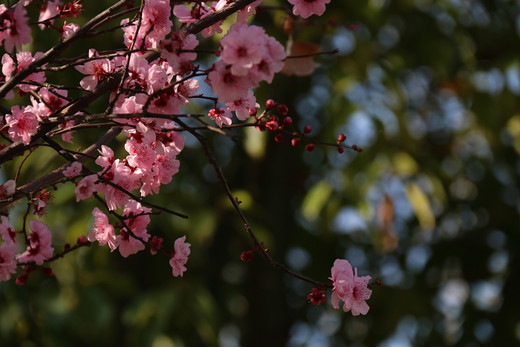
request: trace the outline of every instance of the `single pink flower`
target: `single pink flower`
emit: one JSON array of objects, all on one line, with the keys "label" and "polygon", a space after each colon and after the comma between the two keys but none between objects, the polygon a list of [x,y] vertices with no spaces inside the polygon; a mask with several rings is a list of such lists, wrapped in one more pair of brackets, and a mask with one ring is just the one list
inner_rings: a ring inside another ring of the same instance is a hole
[{"label": "single pink flower", "polygon": [[[130,192],[140,187],[140,180],[143,174],[143,173],[138,170],[134,170],[123,162],[118,159],[116,159],[110,167],[108,171],[104,171],[103,178],[113,183],[113,185],[105,183],[99,183],[97,186],[97,192],[100,192],[104,194],[107,205],[110,210],[116,209],[126,204],[130,197],[123,190]],[[122,190],[117,188],[122,188]]]},{"label": "single pink flower", "polygon": [[91,230],[88,236],[88,240],[91,242],[98,241],[100,246],[108,245],[112,252],[118,247],[116,236],[114,231],[114,227],[110,224],[107,216],[96,207],[92,210],[92,214],[94,217],[94,226]]},{"label": "single pink flower", "polygon": [[16,238],[16,233],[13,227],[9,222],[6,216],[1,216],[0,230],[0,234],[5,245],[6,244],[15,245],[15,250],[16,248],[17,241]]},{"label": "single pink flower", "polygon": [[220,108],[216,109],[211,109],[208,114],[209,117],[214,120],[221,129],[223,125],[231,125],[232,123],[232,115],[230,111],[226,109],[223,109]]},{"label": "single pink flower", "polygon": [[267,54],[263,56],[261,61],[257,64],[256,64],[251,72],[251,78],[255,80],[260,81],[264,80],[271,84],[274,77],[275,73],[281,71],[284,65],[284,60],[286,57],[285,49],[277,40],[272,37],[268,36],[265,41],[267,46]]},{"label": "single pink flower", "polygon": [[162,237],[153,236],[150,242],[150,253],[153,255],[157,254],[157,252],[163,248],[163,246],[162,244],[164,240]]},{"label": "single pink flower", "polygon": [[181,50],[193,50],[199,45],[195,35],[191,34],[187,35],[172,30],[171,34],[171,38],[161,41],[160,45],[161,49],[161,58],[166,60],[176,74],[183,75],[191,71],[193,65],[192,63],[197,57],[197,53],[193,52],[178,52]]},{"label": "single pink flower", "polygon": [[352,267],[348,261],[343,259],[337,259],[334,264],[331,270],[331,279],[333,283],[333,291],[331,299],[331,302],[334,308],[339,309],[339,299],[343,300],[343,310],[346,312],[351,311],[354,316],[361,314],[367,314],[369,307],[366,301],[371,297],[372,290],[367,287],[371,276],[357,277],[357,269],[353,271]]},{"label": "single pink flower", "polygon": [[252,90],[249,90],[247,96],[226,104],[226,109],[229,111],[234,111],[236,115],[239,120],[243,121],[250,117],[249,108],[257,108],[261,106],[257,103],[256,104],[256,99]]},{"label": "single pink flower", "polygon": [[1,216],[0,233],[3,243],[0,247],[0,281],[7,280],[10,278],[11,274],[15,273],[16,266],[15,257],[18,249],[18,245],[16,237],[16,233],[12,225],[8,221],[7,216]]},{"label": "single pink flower", "polygon": [[250,16],[256,13],[256,7],[257,7],[265,0],[257,0],[255,1],[244,8],[237,13],[237,22],[240,22],[245,23]]},{"label": "single pink flower", "polygon": [[[61,137],[64,142],[72,143],[72,141],[73,133],[76,131],[72,130],[68,130],[68,131],[62,133],[61,136]],[[59,130],[67,129],[75,125],[77,123],[73,120],[69,120],[71,121],[66,121],[60,124],[59,128],[61,129]]]},{"label": "single pink flower", "polygon": [[287,1],[293,5],[293,14],[301,16],[303,18],[307,18],[314,14],[320,16],[325,12],[325,5],[331,2],[328,0],[289,0]]},{"label": "single pink flower", "polygon": [[233,102],[233,101],[247,96],[249,88],[256,84],[251,81],[249,75],[240,76],[234,75],[229,67],[221,60],[215,63],[212,70],[208,75],[206,82],[210,84],[215,94],[217,94],[219,102]]},{"label": "single pink flower", "polygon": [[15,46],[20,51],[23,43],[24,44],[32,42],[31,32],[26,15],[26,11],[21,1],[12,9],[8,9],[2,4],[0,8],[0,13],[3,19],[0,23],[0,32],[3,32],[3,43],[6,51],[11,52]]},{"label": "single pink flower", "polygon": [[[7,81],[11,79],[16,74],[24,69],[37,59],[41,57],[44,54],[41,52],[36,52],[33,58],[31,51],[23,51],[16,54],[16,64],[9,54],[4,54],[2,58],[2,72],[5,76]],[[46,81],[45,72],[34,72],[27,76],[24,80],[29,82],[33,81],[38,83],[42,83]],[[26,93],[39,88],[37,87],[39,86],[21,83],[16,86],[22,91]],[[16,71],[14,70],[16,65]]]},{"label": "single pink flower", "polygon": [[32,231],[28,237],[29,245],[24,253],[17,256],[18,261],[23,263],[32,262],[36,263],[38,265],[42,265],[44,261],[51,258],[54,250],[51,245],[52,235],[48,228],[43,222],[36,220],[30,220],[29,225]]},{"label": "single pink flower", "polygon": [[5,117],[6,123],[9,127],[8,131],[10,138],[14,141],[20,140],[23,144],[27,145],[30,143],[32,135],[33,135],[37,132],[39,125],[39,121],[36,115],[35,109],[31,106],[27,106],[21,109],[17,104],[11,108],[11,114],[7,114]]},{"label": "single pink flower", "polygon": [[0,200],[4,200],[8,198],[14,194],[16,187],[16,182],[13,180],[8,180],[0,186]]},{"label": "single pink flower", "polygon": [[31,101],[32,105],[36,111],[39,120],[41,120],[48,117],[55,112],[59,110],[67,104],[68,104],[68,100],[66,98],[68,93],[67,90],[57,89],[53,89],[51,93],[48,89],[44,87],[39,89],[37,94],[41,97],[42,101],[36,100],[31,94]]},{"label": "single pink flower", "polygon": [[115,161],[114,154],[113,150],[109,147],[105,145],[102,145],[100,150],[97,151],[101,154],[100,155],[95,161],[96,164],[103,167],[105,169],[112,165]]},{"label": "single pink flower", "polygon": [[[58,6],[62,4],[60,0],[49,0],[48,2],[44,3],[43,4],[40,10],[40,14],[38,20],[39,22],[43,22],[48,21],[48,24],[51,24],[55,21],[52,19],[59,15],[59,13]],[[47,27],[46,23],[40,23],[38,24],[41,30],[43,30]]]},{"label": "single pink flower", "polygon": [[64,176],[71,178],[76,177],[80,175],[82,170],[82,165],[79,161],[75,161],[63,171]]},{"label": "single pink flower", "polygon": [[102,80],[113,72],[114,68],[110,60],[105,58],[103,59],[95,59],[100,54],[94,49],[89,49],[89,56],[92,60],[89,61],[82,65],[75,66],[76,70],[83,74],[88,75],[88,76],[83,78],[80,82],[80,84],[83,89],[91,91],[97,86],[98,82]]},{"label": "single pink flower", "polygon": [[126,224],[130,230],[123,228],[117,238],[120,254],[125,258],[140,251],[145,249],[144,241],[148,241],[150,235],[147,231],[147,226],[150,221],[149,213],[150,213],[152,209],[141,206],[141,204],[134,200],[129,200],[125,207],[124,212],[125,219]]},{"label": "single pink flower", "polygon": [[78,24],[72,23],[68,23],[65,21],[63,25],[60,29],[61,35],[62,40],[70,36],[76,32],[80,29],[80,26]]},{"label": "single pink flower", "polygon": [[147,71],[147,75],[144,82],[145,82],[146,90],[148,94],[152,94],[157,91],[164,87],[168,84],[169,77],[166,70],[160,66],[155,64],[148,67]]},{"label": "single pink flower", "polygon": [[176,277],[181,276],[182,278],[184,272],[188,269],[184,266],[187,262],[190,251],[190,244],[185,242],[186,236],[182,237],[177,239],[174,243],[174,249],[175,253],[170,259],[169,263],[172,268],[172,274]]},{"label": "single pink flower", "polygon": [[[120,100],[123,101],[118,101],[114,107],[114,114],[126,114],[141,113],[144,105],[147,99],[147,95],[140,93]],[[135,124],[135,122],[131,120],[127,119],[116,119],[116,121],[126,124]]]},{"label": "single pink flower", "polygon": [[164,39],[171,30],[173,24],[169,19],[172,12],[169,0],[146,0],[143,8],[140,35],[145,36],[146,48],[156,48],[159,46],[159,42]]},{"label": "single pink flower", "polygon": [[223,62],[231,66],[231,72],[233,75],[240,76],[246,75],[253,66],[261,61],[263,56],[267,53],[267,47],[262,40],[266,40],[267,36],[262,28],[257,26],[248,26],[247,24],[237,23],[232,26],[224,38],[220,42],[222,49],[221,55]]},{"label": "single pink flower", "polygon": [[94,183],[98,180],[98,176],[94,174],[85,177],[78,183],[75,190],[76,200],[78,202],[85,199],[89,198],[93,193],[97,191],[97,187],[98,185]]}]

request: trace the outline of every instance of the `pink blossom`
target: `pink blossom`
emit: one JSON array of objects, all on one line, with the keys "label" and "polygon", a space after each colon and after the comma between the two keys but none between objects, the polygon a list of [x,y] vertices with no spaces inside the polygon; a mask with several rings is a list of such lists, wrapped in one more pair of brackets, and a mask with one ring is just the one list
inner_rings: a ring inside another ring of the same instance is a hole
[{"label": "pink blossom", "polygon": [[99,179],[97,175],[93,174],[85,177],[78,183],[75,190],[76,200],[78,202],[85,199],[89,198],[93,193],[97,191],[97,184],[94,183]]},{"label": "pink blossom", "polygon": [[226,109],[229,111],[235,111],[236,116],[239,120],[243,121],[250,117],[249,109],[261,106],[257,103],[256,104],[256,99],[253,92],[249,89],[247,96],[234,101],[230,103],[226,103]]},{"label": "pink blossom", "polygon": [[184,75],[192,69],[192,63],[197,57],[197,53],[193,52],[179,52],[179,50],[193,50],[199,45],[195,35],[191,34],[186,36],[183,32],[171,31],[171,38],[166,40],[161,41],[160,45],[161,49],[161,58],[166,60],[176,74]]},{"label": "pink blossom", "polygon": [[11,52],[15,46],[17,50],[21,50],[22,45],[32,41],[31,32],[26,15],[26,11],[21,2],[20,2],[12,9],[7,9],[4,5],[0,5],[0,14],[2,14],[2,20],[0,23],[0,32],[4,32],[0,38],[3,38],[3,43],[6,51]]},{"label": "pink blossom", "polygon": [[210,84],[215,94],[219,95],[218,100],[221,102],[233,102],[233,101],[247,96],[249,88],[253,86],[254,84],[247,75],[243,76],[237,76],[233,74],[228,66],[221,60],[215,63],[212,70],[208,75],[206,82]]},{"label": "pink blossom", "polygon": [[[143,94],[138,94],[130,97],[124,98],[122,102],[116,102],[114,109],[114,114],[128,114],[141,113],[147,98],[147,95]],[[131,124],[135,123],[130,120],[126,119],[115,119],[119,122],[126,124]]]},{"label": "pink blossom", "polygon": [[16,182],[13,180],[8,180],[0,186],[0,200],[5,200],[7,199],[14,194],[16,187]]},{"label": "pink blossom", "polygon": [[146,0],[143,8],[142,17],[142,21],[139,35],[146,35],[145,42],[147,42],[146,47],[149,48],[157,48],[161,40],[163,40],[170,31],[173,24],[169,19],[172,11],[171,9],[169,0]]},{"label": "pink blossom", "polygon": [[163,247],[162,242],[163,244],[164,239],[160,237],[154,236],[153,236],[150,242],[150,253],[153,255],[157,254],[158,250],[161,250]]},{"label": "pink blossom", "polygon": [[135,168],[138,168],[144,172],[151,170],[153,162],[154,162],[157,155],[156,152],[156,136],[154,131],[139,121],[135,129],[126,130],[125,134],[130,137],[126,142],[124,147],[129,154],[126,158],[129,165]]},{"label": "pink blossom", "polygon": [[91,230],[88,236],[88,240],[91,242],[98,241],[100,246],[108,244],[111,251],[115,250],[118,246],[116,236],[114,231],[114,227],[110,224],[107,216],[96,207],[92,210],[92,214],[94,217],[94,226]]},{"label": "pink blossom", "polygon": [[[72,143],[72,138],[74,132],[76,132],[72,130],[68,130],[64,132],[62,132],[61,137],[63,141],[70,143]],[[59,128],[61,130],[70,128],[76,124],[77,123],[73,120],[69,120],[71,121],[66,121],[60,124]]]},{"label": "pink blossom", "polygon": [[0,230],[0,234],[5,245],[6,244],[17,244],[16,235],[16,233],[13,227],[8,221],[7,217],[5,216],[1,216]]},{"label": "pink blossom", "polygon": [[150,237],[147,231],[147,226],[150,221],[150,216],[147,214],[151,212],[152,209],[141,206],[141,204],[134,200],[129,200],[124,209],[125,222],[129,229],[123,228],[117,238],[120,254],[125,258],[142,250],[146,247],[142,241],[147,241]]},{"label": "pink blossom", "polygon": [[99,55],[95,49],[89,49],[89,58],[93,59],[84,64],[75,66],[76,70],[77,70],[81,73],[89,76],[83,78],[80,82],[81,87],[87,90],[91,91],[97,86],[98,82],[102,80],[107,76],[112,73],[114,68],[110,60],[105,58],[103,59],[94,59]]},{"label": "pink blossom", "polygon": [[112,165],[115,160],[113,150],[109,147],[105,145],[102,145],[100,150],[97,151],[101,154],[95,161],[96,164],[106,169],[107,168]]},{"label": "pink blossom", "polygon": [[21,263],[33,262],[38,265],[42,265],[44,261],[51,258],[54,250],[51,246],[52,235],[46,225],[40,221],[36,220],[31,220],[29,223],[32,232],[28,235],[29,245],[24,253],[17,256],[17,258]]},{"label": "pink blossom", "polygon": [[[31,51],[23,51],[16,54],[16,72],[15,69],[15,63],[9,54],[4,54],[2,58],[2,72],[5,76],[7,81],[11,79],[16,74],[24,69],[37,59],[41,57],[44,54],[41,52],[36,52],[33,58]],[[34,72],[27,76],[23,81],[32,81],[42,83],[46,81],[45,72]],[[36,90],[38,86],[27,84],[21,84],[16,85],[20,90],[24,92],[29,92],[32,90]]]},{"label": "pink blossom", "polygon": [[64,39],[70,36],[76,32],[80,29],[80,26],[74,23],[67,23],[66,20],[60,30],[61,32],[61,38]]},{"label": "pink blossom", "polygon": [[221,55],[223,62],[231,65],[231,72],[233,75],[240,76],[246,75],[253,66],[261,61],[263,56],[266,54],[267,47],[262,41],[267,37],[264,30],[257,26],[248,26],[247,24],[237,23],[232,26],[226,35],[221,41],[222,52]]},{"label": "pink blossom", "polygon": [[170,152],[170,150],[172,155],[177,155],[183,150],[184,146],[184,137],[182,134],[175,131],[168,131],[170,132],[162,133],[163,137],[159,140],[167,146],[167,151]]},{"label": "pink blossom", "polygon": [[154,64],[147,69],[147,74],[145,82],[146,82],[146,90],[148,94],[152,94],[157,91],[164,87],[168,84],[168,76],[166,71],[160,66],[156,64]]},{"label": "pink blossom", "polygon": [[22,140],[20,141],[26,145],[30,143],[32,135],[34,135],[37,131],[39,126],[39,122],[34,109],[32,106],[28,106],[21,109],[17,104],[11,108],[11,114],[7,114],[5,117],[6,123],[9,127],[8,132],[10,137],[13,141]]},{"label": "pink blossom", "polygon": [[[44,22],[48,20],[48,24],[52,24],[54,20],[50,18],[54,18],[59,14],[58,7],[60,4],[61,6],[61,1],[57,0],[49,0],[48,2],[44,3],[43,4],[40,10],[40,13],[38,21],[40,22]],[[43,30],[48,26],[44,23],[40,23],[39,26],[41,30]]]},{"label": "pink blossom", "polygon": [[289,3],[293,4],[293,14],[301,16],[303,18],[307,18],[314,14],[321,16],[325,11],[325,4],[330,3],[330,0],[288,0]]},{"label": "pink blossom", "polygon": [[43,87],[38,91],[38,95],[41,97],[42,101],[41,102],[37,101],[31,94],[31,101],[33,106],[37,111],[37,115],[40,120],[49,116],[53,113],[59,110],[67,104],[68,104],[68,100],[66,98],[68,93],[67,90],[53,89],[51,93],[47,88]]},{"label": "pink blossom", "polygon": [[[140,186],[140,180],[143,174],[137,170],[133,170],[123,162],[118,159],[116,159],[110,167],[108,171],[104,172],[103,178],[113,183],[116,186],[104,183],[99,183],[97,187],[97,191],[103,193],[109,210],[114,210],[124,205],[129,199],[129,197],[123,190],[131,192]],[[122,190],[117,188],[122,188]]]},{"label": "pink blossom", "polygon": [[343,300],[343,310],[346,312],[351,311],[354,316],[361,314],[367,314],[369,307],[366,301],[371,297],[372,290],[367,287],[371,276],[357,277],[357,267],[354,273],[352,267],[347,260],[337,259],[334,264],[331,270],[331,279],[333,283],[333,291],[331,301],[334,308],[339,309],[339,299]]},{"label": "pink blossom", "polygon": [[[0,16],[7,16],[8,14],[6,12],[8,9],[5,4],[0,4]],[[6,35],[7,35],[6,30],[0,30],[0,47],[2,43]],[[0,19],[0,29],[4,29],[5,23],[4,25],[3,19]]]},{"label": "pink blossom", "polygon": [[[130,57],[128,69],[128,78],[125,82],[126,87],[131,87],[135,85],[138,85],[144,89],[148,89],[147,85],[148,71],[152,65],[139,53],[132,53]],[[163,84],[161,87],[165,85]]]},{"label": "pink blossom", "polygon": [[175,253],[170,259],[169,263],[172,268],[172,274],[176,277],[181,276],[182,278],[184,272],[188,269],[184,266],[187,262],[190,251],[190,244],[185,242],[186,236],[182,237],[177,239],[174,243],[174,249]]},{"label": "pink blossom", "polygon": [[16,273],[17,264],[15,260],[16,254],[17,249],[5,243],[0,246],[0,281],[6,281],[10,279],[12,274]]},{"label": "pink blossom", "polygon": [[143,9],[141,25],[137,37],[135,37],[137,28],[135,24],[130,24],[130,20],[126,18],[121,21],[121,25],[124,32],[124,43],[127,47],[131,47],[133,41],[135,40],[134,48],[139,48],[143,46],[146,48],[158,48],[160,40],[163,40],[170,31],[173,24],[169,19],[171,12],[170,1],[164,0],[146,0]]},{"label": "pink blossom", "polygon": [[175,96],[179,101],[180,103],[186,105],[190,103],[189,98],[196,94],[197,90],[198,92],[199,84],[196,79],[188,79],[181,82],[181,78],[179,75],[177,78],[178,83],[175,85],[174,89],[176,93]]},{"label": "pink blossom", "polygon": [[42,189],[37,196],[33,201],[32,206],[33,204],[33,210],[34,210],[33,214],[38,215],[43,215],[46,211],[46,207],[48,203],[52,198],[52,196],[50,192],[45,190],[46,189]]},{"label": "pink blossom", "polygon": [[231,125],[232,123],[232,116],[230,111],[226,109],[223,109],[219,108],[217,109],[211,109],[208,114],[209,117],[213,119],[220,128],[224,125]]},{"label": "pink blossom", "polygon": [[150,104],[148,110],[153,113],[166,114],[171,115],[180,113],[181,109],[181,104],[176,92],[174,88],[170,88],[161,93],[158,97],[154,98]]},{"label": "pink blossom", "polygon": [[175,158],[177,152],[171,148],[173,147],[166,147],[165,154],[157,157],[156,164],[156,170],[159,181],[162,184],[166,184],[170,182],[173,175],[179,171],[180,162]]},{"label": "pink blossom", "polygon": [[69,178],[76,177],[80,175],[82,170],[82,165],[79,161],[75,161],[63,171],[64,176],[69,177]]},{"label": "pink blossom", "polygon": [[10,279],[12,274],[16,272],[17,263],[16,263],[15,259],[18,248],[16,237],[16,233],[13,227],[9,223],[7,217],[1,215],[0,234],[4,243],[0,247],[0,281],[6,281]]},{"label": "pink blossom", "polygon": [[281,71],[284,65],[284,59],[286,58],[286,54],[283,46],[277,41],[271,37],[267,37],[266,42],[268,49],[268,54],[264,55],[261,61],[255,66],[251,72],[251,76],[256,80],[264,80],[271,84],[274,77],[275,73]]},{"label": "pink blossom", "polygon": [[265,0],[257,0],[252,3],[248,5],[237,13],[237,22],[240,22],[245,23],[248,18],[252,15],[256,13],[256,7],[257,7]]}]

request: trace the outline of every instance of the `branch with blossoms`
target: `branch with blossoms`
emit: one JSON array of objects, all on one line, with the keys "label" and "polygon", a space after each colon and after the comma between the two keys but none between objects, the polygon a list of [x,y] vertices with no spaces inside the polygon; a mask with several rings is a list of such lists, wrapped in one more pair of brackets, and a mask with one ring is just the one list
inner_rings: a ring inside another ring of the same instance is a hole
[{"label": "branch with blossoms", "polygon": [[[240,257],[244,261],[250,260],[254,252],[258,252],[274,267],[314,286],[307,299],[315,305],[325,302],[325,289],[332,288],[332,306],[338,309],[341,298],[344,312],[351,311],[353,315],[366,314],[372,290],[369,276],[359,276],[347,260],[335,260],[328,282],[316,281],[292,270],[277,260],[257,237],[240,206],[239,198],[233,195],[222,170],[207,141],[207,133],[212,132],[238,139],[231,129],[251,127],[272,133],[274,141],[281,142],[288,137],[293,148],[304,142],[306,151],[312,151],[316,145],[333,146],[341,153],[346,149],[361,151],[357,146],[345,144],[346,136],[341,133],[335,142],[325,142],[310,138],[310,125],[297,130],[287,107],[270,99],[261,113],[254,91],[262,83],[269,83],[293,61],[300,60],[314,68],[313,57],[320,54],[334,54],[338,51],[288,54],[285,47],[260,26],[248,24],[248,19],[254,16],[262,0],[187,1],[188,5],[177,3],[172,8],[169,0],[141,0],[137,7],[132,0],[120,0],[81,26],[72,22],[83,12],[83,3],[79,0],[63,3],[59,0],[48,0],[39,9],[39,18],[30,22],[25,8],[39,6],[40,2],[20,1],[10,7],[0,4],[0,44],[3,48],[0,97],[11,102],[0,110],[0,164],[13,163],[17,157],[24,156],[18,164],[16,176],[0,185],[0,234],[3,242],[0,246],[0,280],[6,281],[23,269],[16,279],[17,284],[25,284],[33,270],[40,268],[48,275],[54,274],[48,264],[80,248],[96,242],[127,257],[148,248],[152,255],[161,254],[169,259],[173,276],[183,277],[191,250],[186,235],[177,237],[171,250],[163,245],[163,238],[149,233],[148,226],[152,217],[162,212],[186,219],[186,214],[150,202],[148,196],[160,193],[163,186],[169,184],[180,169],[185,132],[198,139],[207,159],[214,169],[224,191],[253,243],[252,249],[243,252]],[[98,205],[92,209],[94,224],[87,236],[80,236],[74,246],[67,244],[59,251],[53,241],[53,233],[43,220],[47,210],[52,208],[51,190],[70,184],[75,184],[75,201],[95,199]],[[66,162],[49,173],[28,182],[21,169],[39,152],[48,147]],[[78,46],[86,38],[99,37],[115,30],[122,30],[123,50],[100,51],[92,48],[76,57],[67,56],[68,51]],[[303,19],[324,13],[328,0],[288,0],[282,8]],[[31,52],[22,49],[32,41],[32,30],[55,31],[56,43],[45,52]],[[16,231],[9,219],[9,209],[27,199],[21,230]],[[84,75],[74,86],[47,80],[47,73],[64,74],[73,71]],[[98,129],[106,130],[95,143],[83,150],[78,147],[76,138],[85,132],[93,132]],[[184,108],[198,100],[212,101],[207,115],[183,113]],[[223,34],[215,50],[197,50],[200,41],[216,34]],[[124,140],[125,157],[117,157],[112,143],[119,134]],[[196,61],[202,53],[216,60],[205,70]],[[105,112],[90,112],[92,102],[105,102]],[[199,92],[201,82],[212,90],[209,96]],[[224,34],[221,23],[232,20],[229,30]],[[79,94],[75,99],[69,92]]]}]

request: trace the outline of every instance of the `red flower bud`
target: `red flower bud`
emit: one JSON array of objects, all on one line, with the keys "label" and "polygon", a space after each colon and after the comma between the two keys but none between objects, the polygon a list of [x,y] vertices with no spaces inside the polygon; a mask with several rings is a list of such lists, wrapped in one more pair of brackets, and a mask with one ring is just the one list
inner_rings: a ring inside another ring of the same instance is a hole
[{"label": "red flower bud", "polygon": [[274,100],[272,99],[268,99],[266,102],[266,108],[267,110],[272,109],[275,105],[276,104]]},{"label": "red flower bud", "polygon": [[240,257],[243,262],[249,262],[252,258],[253,252],[252,250],[248,250],[241,253]]},{"label": "red flower bud", "polygon": [[285,116],[288,112],[289,111],[287,106],[284,104],[280,104],[279,106],[278,104],[277,110],[280,115]]}]

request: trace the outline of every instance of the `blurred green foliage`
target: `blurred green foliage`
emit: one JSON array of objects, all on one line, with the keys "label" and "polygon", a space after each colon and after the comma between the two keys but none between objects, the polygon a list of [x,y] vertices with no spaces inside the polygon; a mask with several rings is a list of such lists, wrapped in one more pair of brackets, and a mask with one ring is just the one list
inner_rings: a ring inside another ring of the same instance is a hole
[{"label": "blurred green foliage", "polygon": [[[13,281],[0,283],[0,345],[35,346],[391,346],[511,346],[520,343],[519,193],[520,159],[520,6],[517,1],[441,0],[398,0],[338,1],[328,4],[326,15],[295,23],[294,39],[319,43],[324,51],[338,48],[340,53],[315,57],[320,66],[311,77],[277,76],[272,85],[261,85],[255,92],[260,103],[269,98],[288,105],[298,130],[309,123],[314,131],[306,138],[335,143],[338,134],[346,133],[348,143],[363,147],[363,153],[348,151],[340,155],[334,147],[317,146],[313,152],[274,141],[271,135],[236,130],[242,144],[208,132],[208,139],[255,232],[276,258],[310,277],[326,282],[334,259],[346,257],[361,274],[382,279],[383,286],[374,288],[368,316],[356,317],[331,308],[330,302],[315,308],[305,301],[312,287],[273,268],[258,255],[245,265],[238,256],[252,244],[197,142],[187,134],[185,150],[180,154],[181,171],[152,201],[189,215],[188,221],[164,214],[153,216],[150,233],[164,237],[167,245],[185,233],[193,249],[183,278],[173,278],[166,258],[142,253],[125,258],[96,245],[82,249],[51,264],[57,276],[49,278],[36,271],[25,286],[16,286]],[[56,249],[91,230],[93,201],[73,203],[73,186],[59,186],[44,219],[54,233]],[[282,29],[285,12],[271,8],[259,12],[253,21],[284,43],[288,40]],[[39,156],[25,165],[20,177],[26,182],[63,161],[50,151],[39,150]],[[113,49],[121,47],[121,31],[115,31],[75,46],[67,56],[86,54],[88,48]],[[57,39],[37,30],[33,50],[44,50]],[[108,1],[84,2],[85,16],[78,23],[112,2]],[[76,85],[81,75],[74,73],[47,77],[62,84]],[[76,136],[83,148],[100,133],[93,130]],[[20,161],[2,168],[5,176],[12,175]],[[17,205],[11,215],[20,216],[26,208]],[[269,5],[289,5],[283,1],[265,1]],[[205,44],[216,49],[216,41]]]}]

